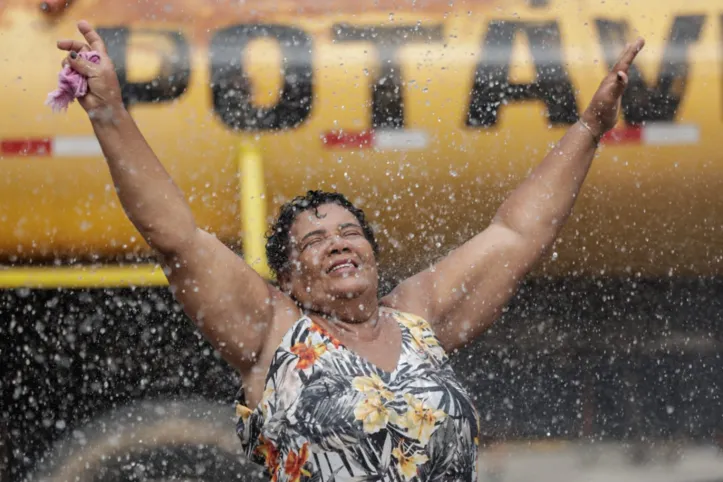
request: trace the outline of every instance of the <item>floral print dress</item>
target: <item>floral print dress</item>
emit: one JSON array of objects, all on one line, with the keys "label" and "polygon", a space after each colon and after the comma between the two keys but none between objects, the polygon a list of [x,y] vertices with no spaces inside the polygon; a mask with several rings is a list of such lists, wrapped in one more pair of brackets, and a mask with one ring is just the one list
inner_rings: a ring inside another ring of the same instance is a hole
[{"label": "floral print dress", "polygon": [[382,307],[399,323],[402,333],[402,352],[396,368],[391,372],[384,371],[345,347],[307,316],[300,318],[286,334],[275,354],[268,373],[262,400],[254,411],[243,405],[243,393],[237,403],[237,432],[247,456],[253,461],[265,466],[272,481],[476,481],[479,418],[470,398],[461,386],[448,362],[448,358],[428,323],[423,318]]}]

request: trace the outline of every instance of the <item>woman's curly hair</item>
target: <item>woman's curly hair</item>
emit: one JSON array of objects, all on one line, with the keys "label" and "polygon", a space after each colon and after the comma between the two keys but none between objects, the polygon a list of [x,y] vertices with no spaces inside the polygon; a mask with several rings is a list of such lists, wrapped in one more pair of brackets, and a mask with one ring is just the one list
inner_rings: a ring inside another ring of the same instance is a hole
[{"label": "woman's curly hair", "polygon": [[317,190],[310,190],[303,196],[298,196],[281,206],[278,217],[267,235],[266,254],[269,266],[278,278],[281,273],[286,273],[289,267],[289,259],[291,250],[290,237],[290,230],[298,215],[302,212],[312,209],[317,217],[322,217],[318,212],[318,207],[325,204],[336,204],[342,206],[354,215],[359,222],[365,237],[373,247],[374,253],[378,256],[378,246],[372,229],[368,223],[362,210],[356,207],[342,194],[335,192],[328,192]]}]

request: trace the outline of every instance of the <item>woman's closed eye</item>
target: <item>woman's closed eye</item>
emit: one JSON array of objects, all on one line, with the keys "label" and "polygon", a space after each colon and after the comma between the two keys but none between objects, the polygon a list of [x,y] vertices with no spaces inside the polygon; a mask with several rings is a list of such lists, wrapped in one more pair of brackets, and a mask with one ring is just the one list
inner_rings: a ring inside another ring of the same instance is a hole
[{"label": "woman's closed eye", "polygon": [[310,238],[304,243],[302,247],[302,251],[310,247],[312,247],[319,244],[323,239],[322,237],[318,236],[316,237]]}]

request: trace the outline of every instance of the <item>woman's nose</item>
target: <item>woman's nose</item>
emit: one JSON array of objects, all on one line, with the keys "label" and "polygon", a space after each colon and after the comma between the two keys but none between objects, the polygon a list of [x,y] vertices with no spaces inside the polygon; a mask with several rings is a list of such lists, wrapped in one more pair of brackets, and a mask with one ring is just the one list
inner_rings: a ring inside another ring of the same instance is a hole
[{"label": "woman's nose", "polygon": [[330,237],[329,248],[330,253],[333,254],[342,252],[346,252],[350,251],[348,243],[346,239],[339,235],[334,235]]}]

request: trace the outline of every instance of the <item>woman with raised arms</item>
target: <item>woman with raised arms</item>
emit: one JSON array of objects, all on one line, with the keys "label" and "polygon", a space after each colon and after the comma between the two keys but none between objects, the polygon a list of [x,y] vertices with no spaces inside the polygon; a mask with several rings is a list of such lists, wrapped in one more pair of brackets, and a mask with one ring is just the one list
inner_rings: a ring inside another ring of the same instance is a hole
[{"label": "woman with raised arms", "polygon": [[[501,205],[489,226],[430,268],[400,283],[390,294],[378,300],[377,243],[363,213],[341,194],[313,191],[284,204],[267,240],[267,255],[278,282],[278,288],[267,282],[219,240],[197,226],[187,203],[123,106],[118,79],[101,37],[83,20],[77,26],[86,41],[60,40],[57,47],[70,53],[64,61],[88,78],[89,93],[78,100],[88,115],[103,152],[125,213],[163,262],[173,294],[203,334],[242,377],[246,395],[239,402],[237,432],[249,457],[265,466],[273,480],[476,481],[479,419],[472,402],[448,364],[448,353],[475,339],[497,318],[523,278],[551,245],[568,217],[591,164],[601,136],[616,124],[629,67],[644,44],[642,38],[628,45],[611,71],[605,76],[586,110],[530,175]],[[98,64],[84,60],[76,53],[95,50],[101,56]]]}]

